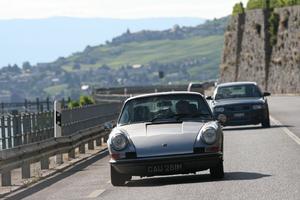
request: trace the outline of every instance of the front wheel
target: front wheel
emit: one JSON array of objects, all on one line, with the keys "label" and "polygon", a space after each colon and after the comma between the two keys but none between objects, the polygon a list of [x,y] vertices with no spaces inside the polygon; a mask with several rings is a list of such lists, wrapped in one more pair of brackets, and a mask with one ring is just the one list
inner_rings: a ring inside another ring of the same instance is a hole
[{"label": "front wheel", "polygon": [[262,127],[265,128],[269,128],[270,126],[270,121],[269,116],[265,119],[264,120],[262,123]]},{"label": "front wheel", "polygon": [[224,177],[224,171],[223,162],[224,161],[220,160],[217,166],[210,168],[210,174],[212,178],[221,179]]},{"label": "front wheel", "polygon": [[114,186],[121,186],[125,184],[125,182],[131,179],[131,176],[127,175],[121,174],[116,170],[115,171],[114,167],[110,166],[111,170],[111,184]]}]

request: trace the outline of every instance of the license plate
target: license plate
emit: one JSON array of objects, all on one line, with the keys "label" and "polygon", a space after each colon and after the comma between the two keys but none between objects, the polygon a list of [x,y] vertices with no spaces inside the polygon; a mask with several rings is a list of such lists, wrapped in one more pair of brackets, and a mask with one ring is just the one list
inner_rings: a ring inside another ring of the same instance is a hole
[{"label": "license plate", "polygon": [[240,118],[245,116],[245,114],[243,113],[236,113],[235,112],[234,117]]},{"label": "license plate", "polygon": [[183,167],[182,163],[173,163],[171,164],[166,164],[156,165],[152,165],[147,167],[147,172],[150,173],[165,173],[176,172],[180,172],[183,168]]}]

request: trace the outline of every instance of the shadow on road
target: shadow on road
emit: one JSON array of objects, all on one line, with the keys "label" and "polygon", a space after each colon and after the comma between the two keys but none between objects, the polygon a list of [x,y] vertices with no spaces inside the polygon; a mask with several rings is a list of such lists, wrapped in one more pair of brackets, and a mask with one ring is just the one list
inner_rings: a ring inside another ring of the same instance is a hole
[{"label": "shadow on road", "polygon": [[151,187],[167,185],[183,184],[196,183],[206,182],[221,181],[227,181],[248,180],[253,180],[271,176],[271,175],[252,172],[226,172],[225,175],[224,179],[219,180],[213,179],[211,178],[209,174],[189,175],[183,175],[167,177],[148,178],[136,180],[131,181],[126,184],[125,187]]},{"label": "shadow on road", "polygon": [[269,129],[280,128],[284,127],[289,128],[289,127],[293,127],[295,126],[287,125],[273,125],[269,128],[264,128],[260,126],[253,126],[239,127],[241,126],[235,127],[225,127],[222,129],[226,132],[227,131],[234,131],[249,130],[255,130],[264,129],[268,130]]},{"label": "shadow on road", "polygon": [[108,155],[108,151],[104,151],[99,154],[95,156],[90,159],[83,161],[80,163],[61,173],[57,175],[44,180],[42,182],[38,183],[27,189],[16,194],[5,198],[7,200],[17,200],[25,198],[46,188],[56,183],[61,180],[66,178],[78,172],[83,170],[87,167],[101,159]]}]

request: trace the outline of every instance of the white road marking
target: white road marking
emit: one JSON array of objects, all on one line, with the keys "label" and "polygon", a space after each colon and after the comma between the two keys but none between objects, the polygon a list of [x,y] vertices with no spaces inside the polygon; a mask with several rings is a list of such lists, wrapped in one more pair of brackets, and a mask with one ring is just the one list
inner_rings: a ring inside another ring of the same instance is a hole
[{"label": "white road marking", "polygon": [[291,138],[299,145],[300,145],[300,138],[297,136],[287,128],[285,127],[283,127],[283,124],[274,118],[275,117],[270,116],[271,122],[272,120],[274,124],[280,126],[282,126],[281,129]]},{"label": "white road marking", "polygon": [[109,184],[112,182],[109,180],[106,182]]},{"label": "white road marking", "polygon": [[103,190],[96,190],[92,192],[92,193],[87,196],[87,198],[96,198],[102,194],[105,190],[101,189]]}]

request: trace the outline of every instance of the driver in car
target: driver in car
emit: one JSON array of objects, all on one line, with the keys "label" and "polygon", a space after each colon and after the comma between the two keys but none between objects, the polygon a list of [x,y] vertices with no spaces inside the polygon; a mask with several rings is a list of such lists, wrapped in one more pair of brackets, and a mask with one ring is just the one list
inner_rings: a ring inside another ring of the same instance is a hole
[{"label": "driver in car", "polygon": [[189,102],[182,100],[176,103],[176,110],[177,114],[191,114],[190,110],[190,106],[191,107]]}]

